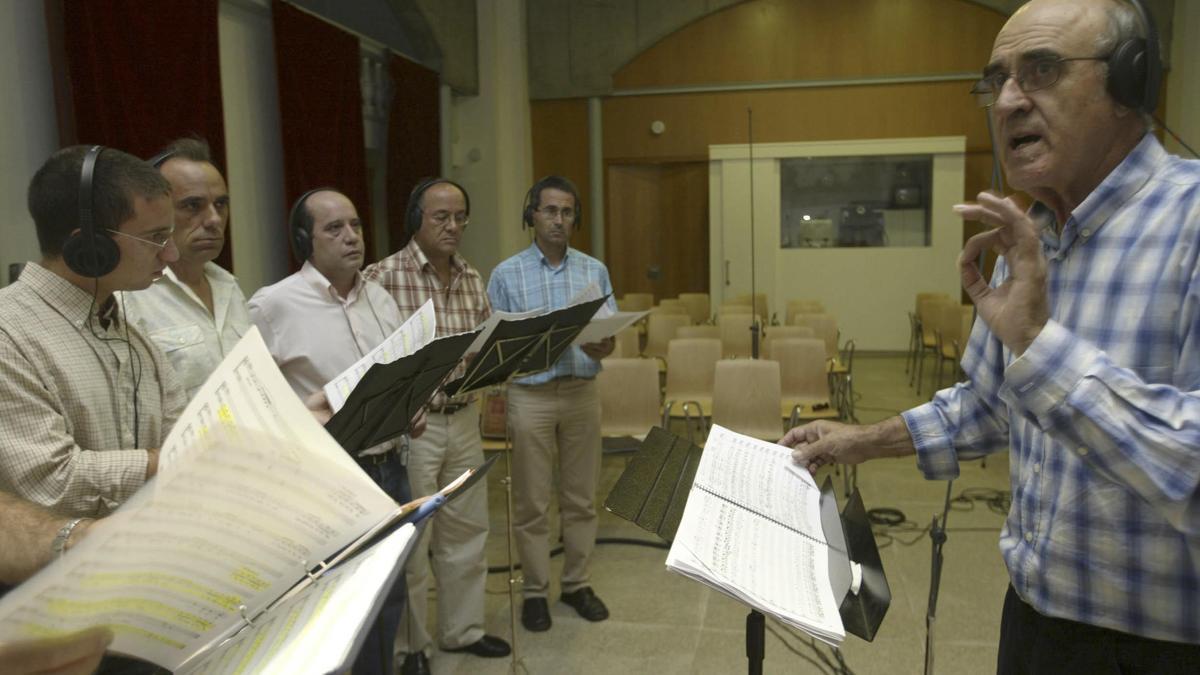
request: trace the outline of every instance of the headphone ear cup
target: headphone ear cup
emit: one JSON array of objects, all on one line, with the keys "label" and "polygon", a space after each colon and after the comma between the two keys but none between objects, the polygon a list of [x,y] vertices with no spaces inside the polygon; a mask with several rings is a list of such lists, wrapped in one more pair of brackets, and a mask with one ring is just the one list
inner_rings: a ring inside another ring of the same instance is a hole
[{"label": "headphone ear cup", "polygon": [[77,274],[91,278],[103,277],[116,269],[120,259],[120,251],[115,241],[107,236],[77,232],[69,237],[62,246],[62,257],[68,268]]},{"label": "headphone ear cup", "polygon": [[1114,49],[1108,60],[1107,90],[1118,103],[1129,108],[1143,109],[1145,103],[1146,64],[1146,41],[1140,38],[1123,42]]},{"label": "headphone ear cup", "polygon": [[301,263],[307,261],[311,256],[312,249],[309,234],[303,227],[296,227],[292,229],[293,238],[292,243],[294,252]]}]

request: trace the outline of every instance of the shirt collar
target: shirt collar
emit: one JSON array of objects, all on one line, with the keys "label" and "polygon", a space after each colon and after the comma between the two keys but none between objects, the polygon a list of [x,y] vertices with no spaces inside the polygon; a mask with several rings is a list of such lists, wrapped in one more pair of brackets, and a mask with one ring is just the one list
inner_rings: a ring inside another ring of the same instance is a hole
[{"label": "shirt collar", "polygon": [[[424,252],[413,237],[403,250],[408,254],[416,270],[434,272],[432,264]],[[472,269],[458,252],[450,257],[450,263],[452,270],[452,287],[460,275],[469,273]]]},{"label": "shirt collar", "polygon": [[[83,330],[91,312],[94,308],[94,295],[39,264],[31,261],[26,264],[17,282],[28,286],[47,303],[78,329]],[[110,316],[115,316],[110,310],[116,306],[115,293],[104,307]]]},{"label": "shirt collar", "polygon": [[343,300],[331,282],[318,270],[309,261],[305,261],[299,273],[301,278],[323,297],[327,297],[337,302],[349,305],[354,303],[363,287],[363,279],[361,271],[356,272],[355,282],[351,290]]},{"label": "shirt collar", "polygon": [[1135,147],[1073,211],[1062,229],[1061,236],[1054,236],[1055,216],[1049,208],[1037,202],[1030,215],[1043,224],[1043,240],[1052,242],[1052,249],[1057,249],[1059,255],[1063,254],[1078,240],[1085,240],[1092,236],[1127,202],[1146,185],[1152,176],[1168,159],[1166,151],[1152,134],[1147,133]]},{"label": "shirt collar", "polygon": [[551,270],[556,271],[563,269],[566,265],[571,256],[571,247],[568,245],[560,264],[556,267],[551,264],[535,241],[530,244],[530,249],[537,260]]}]

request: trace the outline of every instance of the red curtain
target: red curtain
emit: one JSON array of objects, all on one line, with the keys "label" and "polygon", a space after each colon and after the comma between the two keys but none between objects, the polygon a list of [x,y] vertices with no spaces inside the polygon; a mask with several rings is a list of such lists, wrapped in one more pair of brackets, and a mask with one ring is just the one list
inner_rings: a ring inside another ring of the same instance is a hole
[{"label": "red curtain", "polygon": [[[271,0],[281,119],[286,203],[284,213],[299,196],[310,189],[323,186],[335,187],[352,201],[364,222],[370,223],[370,205],[366,169],[363,103],[360,82],[360,47],[356,37],[322,20],[279,0]],[[373,258],[371,228],[366,226],[364,232],[368,260]],[[289,242],[286,218],[280,218],[280,240]],[[299,266],[292,260],[293,270]]]},{"label": "red curtain", "polygon": [[440,156],[439,77],[438,73],[393,53],[389,62],[389,69],[394,91],[389,109],[387,149],[387,198],[390,241],[397,250],[407,244],[409,238],[405,230],[405,215],[408,195],[421,178],[440,175]]},{"label": "red curtain", "polygon": [[[100,143],[143,157],[149,157],[174,138],[196,134],[209,141],[215,166],[225,174],[225,152],[218,37],[218,0],[69,0],[47,10],[49,20],[62,16],[62,47],[66,63],[69,100],[59,102],[73,121],[74,138],[63,138],[63,143]],[[232,269],[232,232],[228,232],[226,245],[217,262],[227,269]]]}]

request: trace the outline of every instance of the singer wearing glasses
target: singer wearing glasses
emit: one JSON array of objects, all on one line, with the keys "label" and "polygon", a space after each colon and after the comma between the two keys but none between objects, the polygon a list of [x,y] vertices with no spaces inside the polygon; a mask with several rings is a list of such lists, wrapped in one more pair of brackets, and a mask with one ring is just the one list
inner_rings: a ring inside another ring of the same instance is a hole
[{"label": "singer wearing glasses", "polygon": [[[156,473],[158,449],[184,406],[184,397],[162,352],[127,321],[115,292],[146,289],[179,254],[171,237],[174,225],[167,181],[142,160],[112,148],[74,146],[55,152],[35,174],[29,186],[28,204],[37,232],[42,261],[28,263],[16,283],[0,290],[0,448],[0,489],[69,517],[101,517],[113,511]],[[81,181],[86,158],[95,165],[89,181]]]},{"label": "singer wearing glasses", "polygon": [[[1000,627],[998,673],[1120,672],[1195,673],[1200,666],[1200,162],[1168,155],[1150,129],[1161,70],[1154,26],[1141,4],[1111,0],[1034,0],[1015,12],[995,40],[991,58],[973,92],[988,109],[1008,183],[1035,199],[1029,210],[1000,194],[980,193],[977,202],[955,207],[964,219],[980,221],[993,228],[969,240],[958,261],[963,284],[979,312],[962,363],[970,381],[937,393],[931,402],[874,425],[861,427],[819,422],[791,430],[780,442],[794,448],[793,459],[811,470],[831,462],[854,464],[878,457],[912,455],[928,480],[957,477],[960,460],[1009,450],[1013,503],[1000,537],[1000,549],[1011,578]],[[989,284],[974,262],[985,249],[1001,255]]]}]

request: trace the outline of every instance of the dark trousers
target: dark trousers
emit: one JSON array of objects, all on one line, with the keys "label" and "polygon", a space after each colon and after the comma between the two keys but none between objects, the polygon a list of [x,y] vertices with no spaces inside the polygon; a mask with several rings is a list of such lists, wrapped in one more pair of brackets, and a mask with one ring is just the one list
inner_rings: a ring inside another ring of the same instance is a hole
[{"label": "dark trousers", "polygon": [[[407,595],[405,576],[402,570],[384,602],[374,624],[367,635],[352,669],[353,675],[395,675],[394,645]],[[406,469],[394,453],[390,459],[380,464],[360,463],[365,472],[390,496],[398,503],[402,504],[412,500]]]},{"label": "dark trousers", "polygon": [[1002,617],[997,672],[1001,675],[1064,675],[1077,673],[1089,675],[1148,674],[1200,674],[1200,645],[1188,644],[1156,640],[1069,620],[1044,616],[1022,600],[1010,585],[1006,595]]}]

